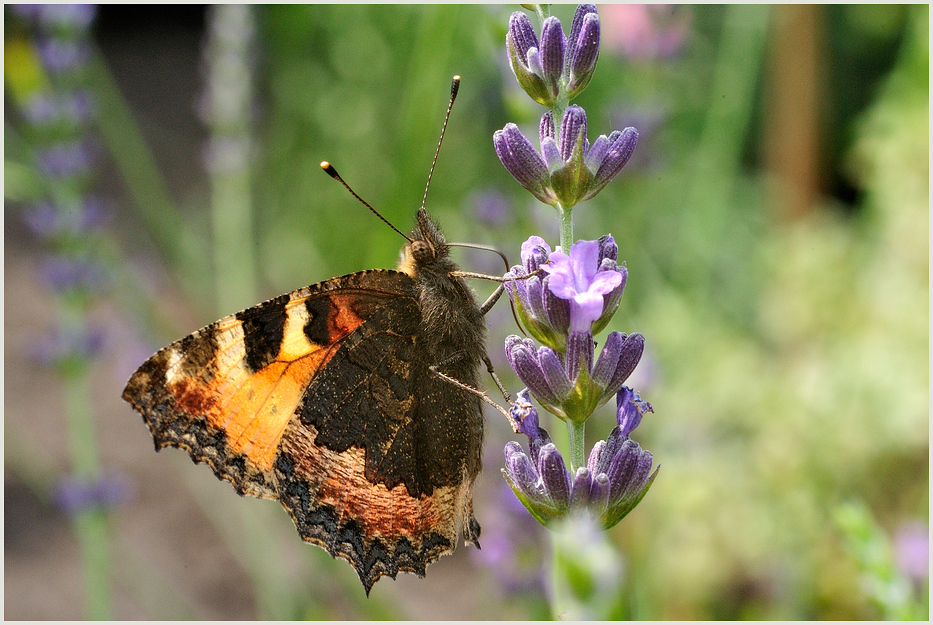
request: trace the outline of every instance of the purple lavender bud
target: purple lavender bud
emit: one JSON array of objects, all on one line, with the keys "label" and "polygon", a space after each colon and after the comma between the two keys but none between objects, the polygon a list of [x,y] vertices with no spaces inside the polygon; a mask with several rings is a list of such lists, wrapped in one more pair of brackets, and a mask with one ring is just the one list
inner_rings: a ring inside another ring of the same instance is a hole
[{"label": "purple lavender bud", "polygon": [[568,57],[566,64],[568,69],[572,63],[572,58],[570,58],[574,51],[573,47],[580,38],[580,34],[583,27],[583,22],[587,15],[591,14],[598,15],[596,6],[592,4],[579,4],[576,9],[571,24],[571,29],[568,38],[568,45],[570,46],[567,51]]},{"label": "purple lavender bud", "polygon": [[589,502],[592,483],[592,476],[589,470],[585,467],[579,467],[573,479],[569,501],[570,508],[581,508],[586,507]]},{"label": "purple lavender bud", "polygon": [[[601,472],[599,469],[599,464],[601,456],[607,444],[605,440],[599,440],[593,447],[588,457],[587,463],[587,467],[594,476]],[[604,472],[604,467],[602,472]]]},{"label": "purple lavender bud", "polygon": [[568,207],[576,205],[590,188],[595,174],[586,165],[586,156],[589,150],[589,143],[586,137],[587,126],[585,111],[577,105],[571,105],[564,113],[562,118],[558,145],[562,162],[557,168],[549,161],[549,167],[551,171],[550,184],[554,194],[563,206]]},{"label": "purple lavender bud", "polygon": [[616,370],[626,335],[615,331],[609,333],[594,367],[593,366],[592,377],[593,382],[605,388],[609,385]]},{"label": "purple lavender bud", "polygon": [[550,410],[550,407],[560,404],[560,398],[555,395],[547,381],[547,377],[543,371],[534,348],[534,343],[529,339],[523,340],[513,335],[506,338],[506,354],[512,368],[528,389],[542,405]]},{"label": "purple lavender bud", "polygon": [[572,331],[569,335],[567,341],[567,350],[565,355],[567,374],[571,379],[576,380],[579,378],[581,371],[586,371],[588,376],[592,370],[592,365],[594,353],[594,343],[592,335],[588,332],[580,332]]},{"label": "purple lavender bud", "polygon": [[[550,276],[546,276],[542,282],[543,292],[543,303],[550,326],[562,336],[566,336],[570,328],[571,312],[571,301],[561,298],[554,294],[548,287],[550,280]],[[563,340],[560,345],[563,346]]]},{"label": "purple lavender bud", "polygon": [[598,256],[600,267],[607,258],[613,262],[617,261],[619,248],[611,235],[604,235],[598,239],[599,249],[599,254]]},{"label": "purple lavender bud", "polygon": [[555,200],[546,187],[548,180],[548,173],[547,166],[543,158],[521,132],[515,124],[509,123],[505,128],[494,133],[494,143],[495,149],[503,165],[512,176],[526,189],[544,203],[553,204]]},{"label": "purple lavender bud", "polygon": [[644,337],[638,333],[634,333],[626,337],[622,345],[618,362],[614,373],[611,382],[607,385],[607,389],[618,389],[628,378],[634,370],[639,362],[644,351]]},{"label": "purple lavender bud", "polygon": [[539,43],[532,26],[526,15],[520,12],[516,12],[511,15],[506,41],[511,67],[516,79],[529,96],[538,103],[548,106],[553,103],[554,98],[544,76],[545,72],[541,59]]},{"label": "purple lavender bud", "polygon": [[598,57],[600,41],[600,24],[596,8],[592,5],[580,5],[575,14],[568,43],[566,67],[570,70],[567,85],[567,95],[572,98],[580,94],[587,86],[594,72]]},{"label": "purple lavender bud", "polygon": [[535,468],[531,461],[522,449],[519,443],[511,441],[505,445],[506,470],[515,483],[529,492],[534,492],[539,477]]},{"label": "purple lavender bud", "polygon": [[533,276],[517,281],[525,284],[524,297],[521,303],[530,314],[535,323],[546,323],[546,313],[544,297],[544,285],[541,278],[537,276]]},{"label": "purple lavender bud", "polygon": [[620,486],[614,483],[612,477],[607,474],[610,484],[610,490],[607,509],[602,516],[603,527],[607,529],[615,525],[637,505],[648,491],[657,475],[659,467],[657,467],[652,474],[651,469],[653,459],[651,453],[643,450],[633,441],[626,441],[633,446],[631,453],[635,460],[628,473],[619,476]]},{"label": "purple lavender bud", "polygon": [[[630,127],[624,130],[610,143],[605,155],[595,170],[595,176],[588,192],[582,197],[581,202],[594,196],[616,176],[630,159],[637,144],[638,133],[634,128]],[[589,167],[595,167],[595,163]]]},{"label": "purple lavender bud", "polygon": [[601,473],[592,477],[589,498],[589,507],[592,512],[598,515],[602,515],[605,511],[608,505],[610,486],[608,477],[605,473]]},{"label": "purple lavender bud", "polygon": [[549,499],[556,507],[565,509],[569,504],[569,500],[572,478],[559,451],[553,443],[549,443],[541,448],[538,460],[538,472],[542,480]]},{"label": "purple lavender bud", "polygon": [[582,150],[581,155],[586,153],[589,147],[586,137],[587,125],[586,115],[584,109],[576,105],[572,105],[566,109],[562,118],[561,125],[559,145],[562,159],[566,162],[570,160],[573,155],[574,148],[579,150],[582,145]]},{"label": "purple lavender bud", "polygon": [[543,114],[539,123],[539,142],[543,145],[546,138],[556,139],[555,129],[555,125],[552,112],[548,111]]},{"label": "purple lavender bud", "polygon": [[509,27],[507,35],[507,44],[514,47],[515,53],[522,59],[526,58],[528,51],[532,48],[539,48],[538,38],[530,21],[524,13],[520,12],[514,12],[510,18]]},{"label": "purple lavender bud", "polygon": [[536,236],[530,236],[521,246],[521,256],[523,267],[527,275],[537,270],[540,265],[547,262],[551,251],[550,247],[543,238]]},{"label": "purple lavender bud", "polygon": [[548,347],[541,347],[538,351],[538,360],[549,386],[556,400],[551,403],[560,404],[573,389],[573,383],[555,351]]},{"label": "purple lavender bud", "polygon": [[564,70],[564,61],[566,42],[566,38],[563,32],[560,21],[552,16],[545,19],[543,25],[540,43],[543,71],[543,77],[550,91],[551,97],[556,99],[559,94],[561,80]]},{"label": "purple lavender bud", "polygon": [[641,450],[636,442],[629,439],[623,443],[610,462],[608,468],[605,472],[610,481],[610,500],[616,500],[620,498],[631,481],[637,469]]}]

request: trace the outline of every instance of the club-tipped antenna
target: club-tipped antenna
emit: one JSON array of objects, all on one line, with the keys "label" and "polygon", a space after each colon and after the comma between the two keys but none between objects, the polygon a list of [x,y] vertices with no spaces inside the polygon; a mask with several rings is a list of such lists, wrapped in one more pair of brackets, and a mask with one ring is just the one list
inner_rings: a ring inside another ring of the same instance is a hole
[{"label": "club-tipped antenna", "polygon": [[459,75],[455,75],[452,80],[451,87],[451,95],[435,154],[430,170],[422,202],[421,208],[424,209],[426,205],[426,200],[428,192],[438,158],[441,145],[442,144],[453,105],[458,93],[461,78]]},{"label": "club-tipped antenna", "polygon": [[411,239],[392,224],[373,207],[356,193],[346,182],[329,162],[323,161],[320,165],[325,172],[333,178],[341,183],[353,196],[393,230],[399,234],[404,238],[411,243]]}]

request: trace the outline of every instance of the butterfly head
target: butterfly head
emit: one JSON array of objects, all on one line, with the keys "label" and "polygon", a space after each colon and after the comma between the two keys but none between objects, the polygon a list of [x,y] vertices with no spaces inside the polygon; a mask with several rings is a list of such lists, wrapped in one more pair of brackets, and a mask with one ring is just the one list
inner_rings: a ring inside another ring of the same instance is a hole
[{"label": "butterfly head", "polygon": [[445,272],[453,269],[445,266],[451,263],[449,256],[449,249],[445,236],[423,208],[417,212],[417,224],[409,236],[410,242],[402,249],[399,269],[413,277],[421,271],[430,270]]}]

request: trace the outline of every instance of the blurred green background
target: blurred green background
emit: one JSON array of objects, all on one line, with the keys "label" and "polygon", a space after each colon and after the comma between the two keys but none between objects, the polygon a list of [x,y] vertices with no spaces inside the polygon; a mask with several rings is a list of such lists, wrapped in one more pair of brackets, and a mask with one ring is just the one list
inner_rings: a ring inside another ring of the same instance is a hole
[{"label": "blurred green background", "polygon": [[[641,506],[608,534],[623,559],[617,616],[644,619],[808,619],[927,618],[928,572],[908,568],[910,555],[928,562],[929,456],[929,208],[928,6],[599,6],[603,43],[595,76],[576,102],[587,111],[590,138],[632,125],[641,135],[635,155],[619,177],[575,212],[578,239],[613,234],[631,275],[612,329],[646,335],[646,354],[630,382],[655,408],[635,436],[663,467]],[[511,431],[498,414],[488,413],[486,462],[475,492],[484,550],[462,549],[429,568],[425,581],[409,576],[379,582],[367,601],[350,566],[300,542],[288,518],[274,503],[243,499],[174,449],[157,455],[141,419],[118,399],[127,377],[152,351],[225,314],[327,277],[395,263],[402,241],[319,169],[320,160],[331,161],[355,190],[404,231],[421,200],[454,73],[464,78],[426,204],[451,239],[496,246],[517,263],[520,243],[534,233],[556,245],[557,216],[523,191],[501,166],[492,147],[492,133],[513,121],[534,138],[542,109],[521,92],[509,70],[504,41],[512,6],[314,6],[262,6],[235,17],[197,7],[101,7],[89,32],[95,47],[84,76],[97,104],[94,132],[100,151],[93,187],[108,198],[112,219],[92,251],[109,278],[86,308],[87,323],[101,326],[104,340],[89,367],[88,390],[102,466],[129,479],[131,495],[107,515],[110,600],[115,618],[547,618],[542,569],[549,548],[541,530],[515,510],[498,470]],[[62,299],[38,272],[49,245],[24,225],[24,216],[50,189],[35,164],[36,138],[28,123],[29,54],[30,25],[8,9],[5,18],[5,617],[80,619],[87,580],[71,525],[51,495],[77,453],[62,424],[68,401],[55,368],[38,362],[31,347],[61,319]],[[509,389],[519,390],[500,346],[516,329],[506,305],[491,312],[489,354]],[[491,254],[465,252],[457,259],[465,269],[501,274],[501,262]],[[607,435],[615,417],[608,407],[588,427],[588,446]],[[552,9],[569,31],[572,5]]]}]

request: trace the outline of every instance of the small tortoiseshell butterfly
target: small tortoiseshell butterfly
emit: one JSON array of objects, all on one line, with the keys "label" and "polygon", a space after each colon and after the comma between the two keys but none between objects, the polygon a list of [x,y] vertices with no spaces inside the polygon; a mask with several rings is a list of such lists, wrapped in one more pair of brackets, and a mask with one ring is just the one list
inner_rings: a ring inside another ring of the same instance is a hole
[{"label": "small tortoiseshell butterfly", "polygon": [[217,321],[155,353],[131,376],[122,397],[141,413],[158,449],[171,445],[186,450],[195,462],[205,462],[219,478],[230,481],[240,494],[279,500],[291,515],[302,538],[353,564],[367,593],[379,577],[405,571],[424,576],[426,565],[453,551],[460,540],[478,545],[480,528],[472,512],[472,485],[481,468],[483,425],[481,397],[445,378],[476,388],[485,350],[484,313],[450,257],[445,236],[421,207],[398,270],[369,270],[334,278],[286,294]]}]

